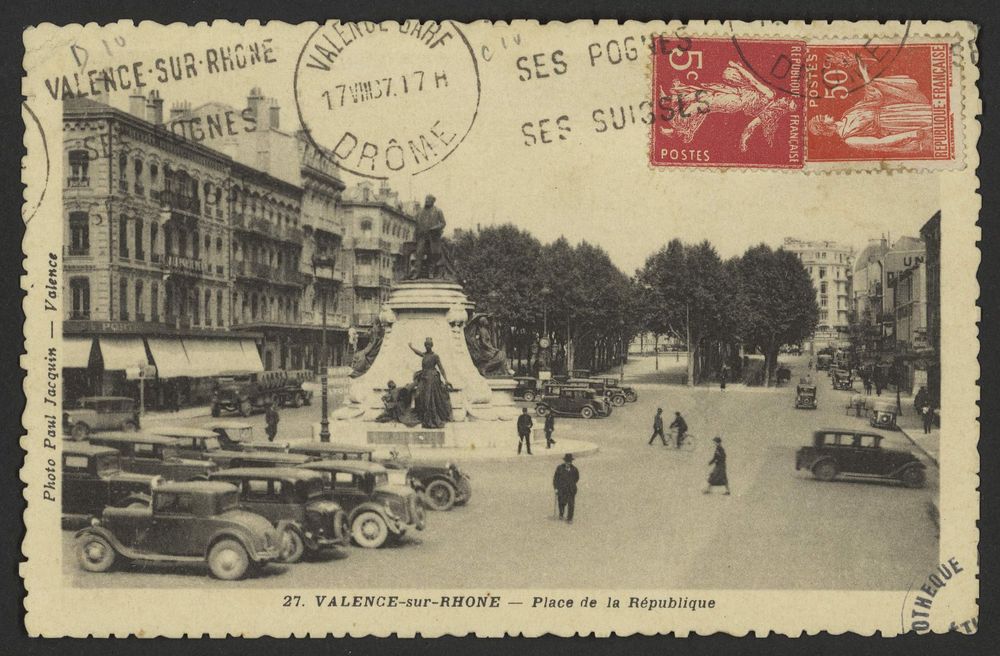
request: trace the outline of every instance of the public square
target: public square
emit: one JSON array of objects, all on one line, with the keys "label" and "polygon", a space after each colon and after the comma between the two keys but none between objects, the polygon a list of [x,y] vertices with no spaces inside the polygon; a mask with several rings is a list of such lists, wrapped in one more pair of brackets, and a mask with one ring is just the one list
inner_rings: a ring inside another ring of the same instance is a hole
[{"label": "public square", "polygon": [[[91,574],[80,569],[73,554],[73,531],[63,531],[63,565],[68,584],[85,587],[121,587],[444,588],[773,589],[906,589],[938,560],[938,536],[930,510],[938,495],[938,471],[901,432],[887,432],[883,446],[910,449],[928,465],[928,486],[916,490],[889,483],[854,481],[821,482],[794,467],[795,452],[820,427],[868,428],[866,419],[844,413],[850,393],[833,390],[825,372],[812,372],[819,385],[817,410],[794,410],[795,381],[806,372],[807,356],[781,358],[793,369],[793,384],[775,388],[699,386],[693,388],[667,383],[680,378],[684,355],[661,355],[657,371],[652,356],[631,357],[623,381],[637,387],[640,401],[617,409],[609,419],[558,419],[554,437],[593,441],[600,450],[576,461],[581,475],[575,522],[571,525],[554,519],[552,474],[560,458],[545,455],[544,441],[534,444],[535,455],[500,461],[456,460],[472,476],[473,496],[468,506],[429,515],[427,530],[408,535],[401,544],[377,550],[352,547],[318,561],[268,566],[262,575],[234,583],[211,579],[204,567],[133,564],[109,573]],[[687,420],[697,445],[691,452],[647,444],[656,407],[669,419],[678,409]],[[732,496],[703,493],[715,435],[721,435],[727,452]],[[319,415],[318,402],[309,407],[282,410],[279,440],[307,437]],[[181,419],[177,424],[202,425],[207,417]],[[509,422],[511,453],[517,446],[515,425]],[[263,436],[263,415],[249,419]]]}]

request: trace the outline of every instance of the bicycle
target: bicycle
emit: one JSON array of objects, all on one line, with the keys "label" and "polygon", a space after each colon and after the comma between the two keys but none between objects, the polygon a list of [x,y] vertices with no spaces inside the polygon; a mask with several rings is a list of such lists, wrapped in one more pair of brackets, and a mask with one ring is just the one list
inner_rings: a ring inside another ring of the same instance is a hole
[{"label": "bicycle", "polygon": [[695,451],[696,445],[696,436],[692,433],[689,432],[685,433],[682,444],[678,447],[676,446],[677,442],[677,430],[671,430],[670,433],[671,440],[677,450],[687,452]]}]

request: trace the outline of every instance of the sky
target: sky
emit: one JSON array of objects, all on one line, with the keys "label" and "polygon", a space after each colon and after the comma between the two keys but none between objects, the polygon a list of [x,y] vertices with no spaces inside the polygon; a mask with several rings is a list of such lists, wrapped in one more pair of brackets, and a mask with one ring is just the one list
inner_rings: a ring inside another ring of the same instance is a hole
[{"label": "sky", "polygon": [[[467,136],[446,161],[422,173],[389,179],[402,198],[419,200],[433,192],[451,230],[508,222],[528,230],[544,242],[564,236],[572,242],[583,240],[602,246],[621,269],[631,275],[652,252],[676,237],[686,241],[710,240],[724,258],[739,254],[760,241],[777,247],[785,237],[843,242],[861,250],[871,238],[917,235],[920,227],[940,207],[937,178],[896,173],[890,175],[805,173],[801,171],[653,169],[648,165],[649,126],[632,119],[620,130],[597,131],[594,113],[618,110],[633,117],[648,92],[649,78],[641,63],[587,67],[585,56],[592,36],[553,26],[551,42],[512,44],[513,26],[490,28],[480,24],[464,28],[474,53],[490,47],[491,59],[477,58],[480,87],[477,116]],[[292,80],[298,55],[310,29],[278,25],[270,27],[278,63],[266,69],[248,68],[207,84],[205,78],[172,82],[160,88],[167,114],[172,103],[189,100],[194,106],[214,100],[243,108],[250,88],[258,86],[281,106],[282,130],[295,130],[298,124]],[[518,77],[520,57],[551,49],[558,44],[570,66],[568,74],[525,82]],[[525,132],[538,133],[540,122],[564,116],[572,130],[547,145],[526,143]],[[419,108],[447,120],[457,105],[438,95]],[[190,38],[195,52],[201,39],[214,44],[203,26]],[[344,65],[368,75],[367,64],[345,58]],[[127,96],[112,96],[112,105],[127,108]],[[405,105],[394,116],[405,122]],[[344,171],[348,185],[359,179]],[[620,26],[623,35],[635,28]]]}]

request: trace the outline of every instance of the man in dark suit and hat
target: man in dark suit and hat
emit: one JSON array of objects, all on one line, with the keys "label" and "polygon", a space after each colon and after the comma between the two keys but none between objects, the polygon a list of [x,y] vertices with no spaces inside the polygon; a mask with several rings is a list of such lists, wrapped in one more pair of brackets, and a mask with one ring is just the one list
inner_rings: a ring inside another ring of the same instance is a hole
[{"label": "man in dark suit and hat", "polygon": [[575,496],[577,492],[577,484],[579,480],[579,470],[572,464],[574,459],[570,452],[564,455],[564,462],[556,468],[553,479],[553,484],[557,498],[559,518],[563,520],[564,516],[569,524],[573,522],[575,503]]}]

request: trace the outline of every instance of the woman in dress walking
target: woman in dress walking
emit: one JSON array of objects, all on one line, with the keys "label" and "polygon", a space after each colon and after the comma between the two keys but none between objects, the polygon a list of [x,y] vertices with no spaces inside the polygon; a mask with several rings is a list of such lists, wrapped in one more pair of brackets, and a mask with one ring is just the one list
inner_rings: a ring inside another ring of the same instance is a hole
[{"label": "woman in dress walking", "polygon": [[708,477],[708,484],[703,492],[706,494],[710,493],[712,487],[721,486],[725,486],[725,495],[730,495],[730,488],[728,482],[726,463],[726,453],[721,444],[721,437],[717,436],[712,439],[716,445],[715,452],[712,458],[708,464],[714,466]]}]

